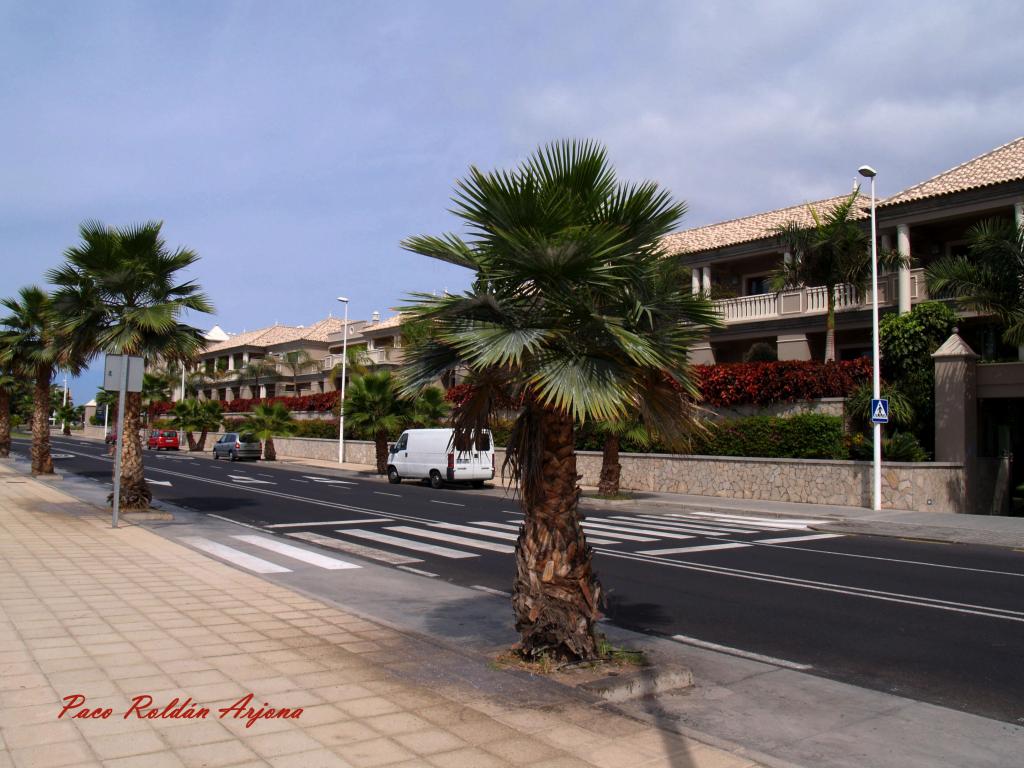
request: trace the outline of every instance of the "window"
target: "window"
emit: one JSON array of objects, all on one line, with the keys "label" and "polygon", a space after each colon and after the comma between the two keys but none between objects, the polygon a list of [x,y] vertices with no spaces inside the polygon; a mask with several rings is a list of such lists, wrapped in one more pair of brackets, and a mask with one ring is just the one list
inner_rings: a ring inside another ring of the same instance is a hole
[{"label": "window", "polygon": [[407,449],[408,439],[408,433],[403,433],[395,445],[394,450],[397,451],[403,451]]},{"label": "window", "polygon": [[747,277],[745,281],[745,295],[754,295],[771,293],[771,279],[770,275],[760,275],[756,276]]}]

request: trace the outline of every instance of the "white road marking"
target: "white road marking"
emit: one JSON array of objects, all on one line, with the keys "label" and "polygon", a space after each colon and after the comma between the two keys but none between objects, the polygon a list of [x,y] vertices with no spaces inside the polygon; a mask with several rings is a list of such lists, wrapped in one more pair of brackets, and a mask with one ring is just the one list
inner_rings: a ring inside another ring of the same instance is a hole
[{"label": "white road marking", "polygon": [[286,533],[288,537],[306,541],[349,554],[398,566],[413,563],[422,563],[421,559],[372,548],[357,543],[345,541],[332,537],[310,532],[299,532],[295,533]]},{"label": "white road marking", "polygon": [[345,529],[337,532],[347,535],[378,542],[401,548],[428,553],[451,559],[461,559],[478,557],[478,553],[471,553],[389,535],[374,531],[359,529]]},{"label": "white road marking", "polygon": [[611,519],[628,521],[660,527],[668,527],[689,530],[711,531],[715,536],[731,533],[744,533],[757,532],[763,529],[757,526],[749,526],[732,523],[725,524],[700,518],[694,519],[682,518],[677,516],[669,517],[662,515],[644,515],[639,514],[632,516],[611,516]]},{"label": "white road marking", "polygon": [[393,518],[362,518],[364,519],[340,520],[317,522],[302,522],[296,523],[274,524],[264,526],[268,529],[297,528],[302,527],[327,526],[376,523],[385,522],[393,522]]},{"label": "white road marking", "polygon": [[466,504],[459,503],[449,502],[430,499],[429,501],[432,503],[439,504],[455,506],[464,507]]},{"label": "white road marking", "polygon": [[153,485],[168,486],[168,487],[172,486],[171,481],[156,481],[149,478],[145,478],[146,482]]},{"label": "white road marking", "polygon": [[657,541],[657,538],[650,537],[618,532],[613,530],[607,530],[610,526],[602,526],[599,524],[592,524],[587,521],[581,523],[584,530],[588,532],[592,530],[599,534],[608,538],[626,540],[624,541],[645,542]]},{"label": "white road marking", "polygon": [[401,494],[374,491],[373,493],[377,495],[383,495],[393,497],[401,498]]},{"label": "white road marking", "polygon": [[235,539],[317,567],[329,570],[357,569],[361,566],[341,560],[316,553],[294,546],[286,544],[278,540],[255,535],[242,534],[244,535],[232,535]]},{"label": "white road marking", "polygon": [[803,664],[743,650],[682,635],[673,635],[672,639],[685,644],[720,652],[781,667],[803,671],[813,669],[812,665]]},{"label": "white road marking", "polygon": [[265,473],[255,473],[258,475],[262,477],[275,477],[274,475]]},{"label": "white road marking", "polygon": [[387,530],[414,536],[442,541],[449,543],[497,552],[505,554],[510,554],[514,552],[514,547],[488,541],[483,541],[455,535],[442,533],[438,531],[415,528],[408,526],[389,526]]},{"label": "white road marking", "polygon": [[180,540],[187,543],[193,547],[252,572],[263,574],[291,572],[290,569],[248,554],[228,546],[200,537],[185,537]]},{"label": "white road marking", "polygon": [[806,526],[816,524],[823,524],[830,521],[826,519],[803,519],[781,518],[762,518],[755,516],[745,516],[722,513],[692,512],[693,515],[701,517],[709,517],[724,520],[722,521],[735,520],[749,523],[764,524],[776,524],[781,525],[785,524]]},{"label": "white road marking", "polygon": [[506,531],[490,530],[475,527],[467,525],[462,525],[444,522],[428,524],[432,527],[440,528],[468,533],[472,533],[477,535],[514,541],[518,539],[518,534]]},{"label": "white road marking", "polygon": [[657,556],[721,550],[750,547],[752,544],[740,543],[723,543],[719,544],[675,548],[640,551],[638,554]]},{"label": "white road marking", "polygon": [[625,526],[613,521],[596,521],[592,519],[587,519],[582,525],[600,529],[607,529],[629,533],[635,533],[654,537],[654,540],[661,539],[690,539],[695,537],[690,534],[671,532],[671,529],[665,531]]},{"label": "white road marking", "polygon": [[227,476],[234,482],[240,484],[276,485],[276,483],[264,480],[261,480],[244,475],[230,474]]},{"label": "white road marking", "polygon": [[313,482],[332,484],[355,485],[356,483],[351,481],[347,481],[335,478],[316,476],[303,475],[302,477]]},{"label": "white road marking", "polygon": [[786,543],[806,541],[826,539],[842,537],[842,534],[813,534],[815,535],[796,536],[762,539],[755,540],[755,543],[765,544]]},{"label": "white road marking", "polygon": [[292,482],[307,484],[310,482],[306,480],[304,480],[292,478],[291,481]]},{"label": "white road marking", "polygon": [[471,588],[480,591],[490,594],[506,598],[511,596],[510,592],[505,591],[492,588],[482,585],[471,585]]},{"label": "white road marking", "polygon": [[424,576],[430,578],[438,578],[438,574],[414,568],[409,567],[402,565],[398,565],[397,568],[417,575]]},{"label": "white road marking", "polygon": [[487,521],[472,521],[472,525],[478,525],[510,530],[517,531],[521,528],[521,524],[502,523]]},{"label": "white road marking", "polygon": [[601,549],[604,554],[622,559],[639,561],[663,566],[769,583],[897,603],[1024,623],[1024,612],[963,603],[856,587],[847,587],[826,582],[820,582],[700,563],[693,563],[645,556],[644,554]]}]

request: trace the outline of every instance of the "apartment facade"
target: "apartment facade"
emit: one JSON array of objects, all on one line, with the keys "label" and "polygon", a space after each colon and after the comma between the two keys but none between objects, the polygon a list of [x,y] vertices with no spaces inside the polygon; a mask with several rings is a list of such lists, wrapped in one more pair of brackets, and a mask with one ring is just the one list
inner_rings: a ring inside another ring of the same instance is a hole
[{"label": "apartment facade", "polygon": [[[775,293],[770,288],[771,273],[794,255],[784,252],[775,235],[775,227],[790,222],[808,226],[812,225],[811,207],[822,212],[848,197],[841,195],[831,198],[674,233],[665,239],[666,250],[691,268],[691,291],[710,295],[719,310],[725,327],[711,331],[705,343],[694,348],[691,358],[696,363],[734,362],[741,360],[753,344],[763,342],[775,347],[780,360],[823,359],[827,294],[822,286],[807,286]],[[882,312],[909,312],[913,305],[929,298],[923,275],[928,265],[940,257],[965,253],[967,229],[982,219],[999,218],[1021,224],[1024,219],[1024,136],[877,202],[878,248],[894,249],[911,258],[907,266],[893,272],[879,274],[879,304]],[[837,289],[836,341],[837,359],[870,354],[870,296],[860,296],[851,286]],[[857,218],[869,227],[869,200],[862,195],[857,202]]]},{"label": "apartment facade", "polygon": [[[301,396],[331,392],[339,387],[344,347],[366,368],[373,369],[398,365],[401,360],[401,317],[397,316],[381,321],[377,312],[371,320],[349,320],[347,326],[341,318],[329,317],[307,326],[276,325],[231,335],[216,326],[206,333],[207,346],[187,371],[186,395],[195,395],[202,399],[229,401],[239,399]],[[180,386],[175,393],[175,400],[183,396]]]}]

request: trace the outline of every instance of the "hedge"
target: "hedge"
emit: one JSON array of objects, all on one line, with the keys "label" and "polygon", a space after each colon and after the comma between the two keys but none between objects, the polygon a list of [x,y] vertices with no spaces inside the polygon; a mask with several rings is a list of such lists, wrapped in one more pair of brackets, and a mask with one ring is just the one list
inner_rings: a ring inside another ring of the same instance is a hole
[{"label": "hedge", "polygon": [[753,416],[709,425],[706,433],[695,437],[692,453],[697,455],[776,458],[847,459],[849,455],[848,439],[845,433],[842,417],[809,413],[785,417]]},{"label": "hedge", "polygon": [[732,406],[744,404],[767,405],[779,402],[788,402],[829,397],[846,397],[871,378],[872,366],[869,358],[858,358],[854,360],[837,362],[791,361],[736,363],[693,366],[706,404],[714,406]]}]

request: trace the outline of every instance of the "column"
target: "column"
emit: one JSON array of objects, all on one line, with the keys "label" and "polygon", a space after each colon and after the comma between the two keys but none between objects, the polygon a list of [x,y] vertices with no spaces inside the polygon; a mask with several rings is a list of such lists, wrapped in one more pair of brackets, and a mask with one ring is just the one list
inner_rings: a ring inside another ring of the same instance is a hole
[{"label": "column", "polygon": [[777,335],[777,357],[779,361],[788,360],[793,360],[806,361],[811,360],[811,353],[808,339],[806,334]]},{"label": "column", "polygon": [[898,224],[897,229],[897,248],[906,263],[900,265],[898,276],[898,306],[900,315],[911,311],[911,280],[909,260],[911,254],[910,231],[908,224]]},{"label": "column", "polygon": [[788,267],[792,265],[793,261],[793,256],[791,252],[787,250],[783,254],[783,258],[785,266]]},{"label": "column", "polygon": [[708,264],[707,266],[702,267],[702,292],[706,295],[710,295],[711,289],[711,268]]},{"label": "column", "polygon": [[691,288],[693,296],[701,293],[701,268],[696,266],[691,267]]},{"label": "column", "polygon": [[[892,250],[892,236],[888,233],[879,235],[879,253],[882,254],[887,253]],[[879,264],[879,275],[887,274],[888,270],[883,265]]]},{"label": "column", "polygon": [[964,465],[964,483],[962,508],[949,511],[962,512],[974,512],[977,495],[974,485],[976,479],[977,435],[976,364],[979,356],[955,332],[933,354],[935,374],[935,461],[950,462]]}]

